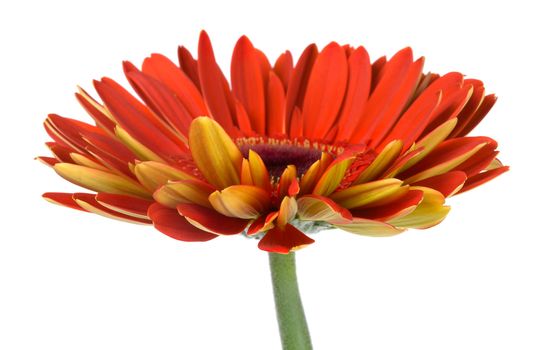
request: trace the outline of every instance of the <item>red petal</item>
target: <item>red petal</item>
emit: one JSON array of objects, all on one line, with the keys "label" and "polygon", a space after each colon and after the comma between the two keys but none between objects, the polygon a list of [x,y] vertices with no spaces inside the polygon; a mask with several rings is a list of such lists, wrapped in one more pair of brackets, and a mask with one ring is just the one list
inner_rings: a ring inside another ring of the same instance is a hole
[{"label": "red petal", "polygon": [[381,121],[390,109],[391,101],[395,100],[395,104],[400,104],[400,99],[398,97],[400,87],[404,84],[412,65],[412,49],[406,48],[394,55],[388,63],[384,67],[380,81],[370,97],[365,108],[365,111],[359,122],[358,126],[355,131],[355,136],[350,140],[355,143],[366,142],[371,138],[376,127],[381,124]]},{"label": "red petal", "polygon": [[216,238],[217,235],[198,229],[192,225],[182,216],[176,210],[167,208],[157,203],[153,203],[149,208],[148,215],[153,222],[154,227],[161,232],[175,239],[190,242],[201,242],[210,240]]},{"label": "red petal", "polygon": [[198,57],[198,69],[201,86],[205,101],[210,111],[213,118],[227,130],[233,127],[233,114],[230,109],[229,102],[231,95],[229,87],[223,74],[216,62],[210,40],[206,32],[202,31],[199,38]]},{"label": "red petal", "polygon": [[260,241],[258,245],[259,249],[270,252],[286,254],[291,251],[296,250],[310,244],[314,243],[315,241],[288,223],[283,230],[276,227],[268,231]]},{"label": "red petal", "polygon": [[372,77],[371,82],[372,80],[371,89],[371,95],[380,81],[383,72],[387,62],[387,57],[383,56],[379,58],[372,64],[372,70],[371,75]]},{"label": "red petal", "polygon": [[146,58],[142,66],[142,72],[158,80],[168,87],[176,96],[189,113],[191,117],[206,116],[208,112],[203,99],[199,91],[193,82],[189,79],[185,73],[166,57],[158,54],[152,54],[150,58]]},{"label": "red petal", "polygon": [[370,93],[371,79],[371,68],[369,56],[366,50],[362,47],[353,51],[348,60],[349,69],[348,74],[348,80],[346,96],[344,100],[338,123],[338,132],[336,137],[338,141],[347,141],[353,133],[356,125],[363,111]]},{"label": "red petal", "polygon": [[453,195],[459,191],[467,180],[467,176],[465,172],[461,171],[452,171],[447,173],[435,176],[416,182],[411,185],[415,186],[419,186],[428,187],[436,190],[444,195],[444,197],[448,197]]},{"label": "red petal", "polygon": [[259,57],[256,50],[246,36],[242,36],[238,41],[235,47],[232,58],[231,67],[231,80],[233,93],[243,105],[251,121],[251,124],[256,132],[264,135],[266,131],[265,118],[265,92],[264,81],[259,61]]},{"label": "red petal", "polygon": [[506,166],[494,169],[475,175],[469,178],[459,193],[462,193],[472,189],[489,181],[509,170],[509,166]]},{"label": "red petal", "polygon": [[190,52],[184,46],[178,46],[178,57],[181,69],[182,69],[195,85],[201,92],[201,86],[199,78],[197,62],[192,56]]},{"label": "red petal", "polygon": [[82,211],[87,211],[82,208],[74,201],[73,197],[74,193],[63,193],[49,192],[43,194],[42,197],[50,202],[74,209]]},{"label": "red petal", "polygon": [[304,50],[291,74],[291,75],[287,91],[286,102],[286,113],[287,121],[286,126],[290,128],[290,122],[296,107],[302,109],[305,92],[310,75],[311,70],[318,54],[318,50],[315,44],[311,44]]},{"label": "red petal", "polygon": [[303,136],[303,116],[300,110],[296,107],[291,117],[289,131],[289,135],[291,139],[304,137]]},{"label": "red petal", "polygon": [[485,90],[482,81],[474,79],[466,79],[463,84],[471,84],[473,87],[473,91],[471,96],[464,107],[457,116],[458,120],[458,124],[452,132],[451,135],[458,135],[462,131],[472,118],[475,113],[482,103],[484,99],[485,95]]},{"label": "red petal", "polygon": [[[104,130],[108,131],[109,135],[114,135],[114,129],[116,125],[113,121],[99,110],[93,106],[90,102],[79,93],[74,93],[78,101],[85,110],[94,120],[99,127]],[[81,90],[82,92],[90,98],[91,98],[82,88]],[[98,102],[94,100],[95,104]]]},{"label": "red petal", "polygon": [[404,215],[413,210],[420,203],[423,198],[423,192],[419,190],[409,190],[406,194],[394,201],[386,204],[382,206],[356,210],[352,210],[351,214],[355,217],[374,220],[385,221]]},{"label": "red petal", "polygon": [[192,224],[205,231],[220,235],[231,235],[240,233],[245,230],[250,221],[242,219],[234,218],[222,215],[214,210],[200,205],[187,203],[178,204],[177,208],[178,212],[188,220]]},{"label": "red petal", "polygon": [[106,193],[98,193],[96,197],[97,202],[110,209],[115,210],[119,210],[133,215],[146,217],[147,215],[148,209],[153,202],[153,201],[146,200],[130,196],[116,194]]},{"label": "red petal", "polygon": [[487,95],[484,99],[482,103],[477,110],[470,119],[469,121],[460,132],[455,134],[454,137],[460,136],[459,137],[467,135],[471,131],[478,125],[487,114],[496,102],[497,98],[495,95]]},{"label": "red petal", "polygon": [[466,173],[468,177],[475,175],[486,169],[496,157],[499,152],[496,151],[497,143],[493,140],[493,142],[484,146],[484,147],[467,160],[455,168],[454,170],[458,170],[462,171]]},{"label": "red petal", "polygon": [[268,81],[267,94],[267,99],[268,103],[267,108],[267,118],[266,122],[267,128],[267,132],[269,136],[278,136],[286,134],[285,117],[285,92],[280,79],[272,72],[270,72]]},{"label": "red petal", "polygon": [[286,52],[280,55],[276,61],[274,66],[274,70],[275,74],[279,77],[282,83],[285,90],[287,90],[293,69],[293,60],[290,51],[286,51]]},{"label": "red petal", "polygon": [[309,78],[302,109],[303,113],[304,131],[305,136],[316,139],[322,139],[332,126],[336,119],[342,103],[346,89],[348,74],[348,62],[343,48],[336,43],[332,42],[324,48],[318,56],[314,64]]}]

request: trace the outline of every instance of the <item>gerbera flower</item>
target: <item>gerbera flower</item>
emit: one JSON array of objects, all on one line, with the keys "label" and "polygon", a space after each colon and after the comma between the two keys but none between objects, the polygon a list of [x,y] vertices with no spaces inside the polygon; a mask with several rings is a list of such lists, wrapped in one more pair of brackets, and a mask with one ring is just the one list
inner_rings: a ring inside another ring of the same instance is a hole
[{"label": "gerbera flower", "polygon": [[366,50],[332,42],[319,51],[314,44],[308,46],[295,64],[289,51],[280,55],[274,64],[244,36],[239,39],[232,55],[230,85],[216,62],[208,35],[202,31],[196,60],[184,46],[178,49],[179,66],[157,53],[144,60],[141,69],[124,61],[124,72],[138,99],[109,77],[93,82],[101,103],[81,88],[75,96],[94,121],[94,125],[50,114],[44,125],[53,142],[47,144],[55,157],[39,157],[67,180],[97,193],[45,193],[44,197],[54,203],[134,223],[153,224],[157,230],[182,241],[208,241],[218,236],[243,233],[260,237],[259,248],[270,252],[287,253],[315,242],[306,234],[328,228],[336,228],[368,236],[391,236],[410,228],[424,229],[440,223],[450,211],[444,199],[474,188],[508,170],[497,158],[497,144],[492,138],[466,136],[485,116],[497,100],[494,95],[486,95],[482,82],[454,72],[443,75],[422,72],[424,58],[414,59],[410,48],[403,49],[387,60],[383,57],[372,61]]}]

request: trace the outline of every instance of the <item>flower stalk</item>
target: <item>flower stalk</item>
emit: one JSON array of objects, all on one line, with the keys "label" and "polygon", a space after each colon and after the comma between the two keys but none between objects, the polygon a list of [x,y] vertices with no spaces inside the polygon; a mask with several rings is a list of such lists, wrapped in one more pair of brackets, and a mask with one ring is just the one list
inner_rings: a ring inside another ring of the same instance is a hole
[{"label": "flower stalk", "polygon": [[291,252],[287,254],[269,253],[269,258],[274,297],[277,316],[283,350],[312,350],[312,346],[307,323],[301,300],[297,280],[295,257],[295,253]]}]

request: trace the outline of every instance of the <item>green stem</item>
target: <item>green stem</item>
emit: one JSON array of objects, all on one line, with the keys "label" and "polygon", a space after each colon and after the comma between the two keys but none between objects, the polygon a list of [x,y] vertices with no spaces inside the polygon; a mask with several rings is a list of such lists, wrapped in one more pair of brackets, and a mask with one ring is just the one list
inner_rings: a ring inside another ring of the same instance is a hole
[{"label": "green stem", "polygon": [[296,272],[295,253],[292,252],[288,254],[269,253],[269,257],[274,296],[277,316],[280,332],[282,346],[283,350],[312,350],[312,346],[307,323],[304,312],[298,287]]}]

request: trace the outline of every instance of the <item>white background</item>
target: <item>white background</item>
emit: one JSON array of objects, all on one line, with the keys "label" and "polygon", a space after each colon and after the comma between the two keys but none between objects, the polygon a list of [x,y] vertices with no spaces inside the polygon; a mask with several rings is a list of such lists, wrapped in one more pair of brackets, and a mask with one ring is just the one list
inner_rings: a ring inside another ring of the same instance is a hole
[{"label": "white background", "polygon": [[301,287],[315,349],[539,349],[539,233],[537,229],[537,185],[538,75],[537,11],[531,7],[532,1],[446,1],[442,2],[386,1],[265,2],[139,1],[124,3],[108,1],[5,1],[0,9],[1,212],[0,255],[0,349],[279,349],[279,340],[272,300],[266,255],[256,249],[256,242],[238,237],[217,239],[209,243],[193,244],[177,242],[147,227],[139,227],[50,205],[40,198],[41,192],[77,190],[32,157],[49,154],[43,145],[48,139],[41,125],[48,112],[88,120],[72,95],[77,84],[90,89],[92,79],[107,75],[125,83],[121,73],[121,60],[128,59],[139,65],[145,56],[156,51],[174,58],[178,43],[195,50],[199,30],[205,28],[212,38],[219,63],[227,70],[235,39],[244,33],[274,61],[280,52],[290,48],[296,59],[304,46],[313,41],[322,46],[333,40],[367,47],[373,58],[412,45],[417,56],[427,56],[426,69],[442,73],[456,69],[485,82],[488,92],[498,93],[498,103],[475,133],[491,136],[499,141],[502,160],[513,167],[509,173],[474,191],[449,200],[454,209],[444,223],[427,231],[412,231],[390,239],[373,239],[331,230],[317,235],[315,244],[297,254]]}]

